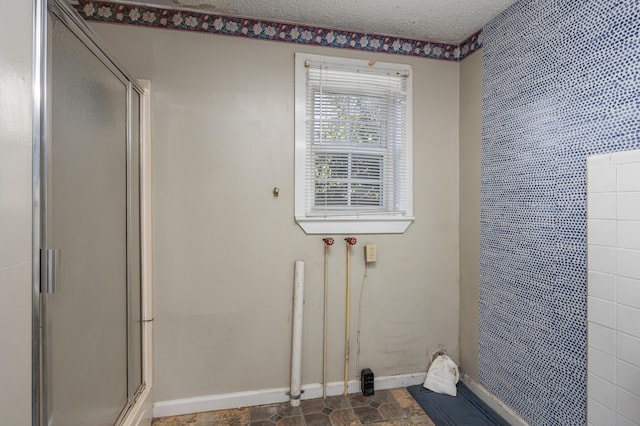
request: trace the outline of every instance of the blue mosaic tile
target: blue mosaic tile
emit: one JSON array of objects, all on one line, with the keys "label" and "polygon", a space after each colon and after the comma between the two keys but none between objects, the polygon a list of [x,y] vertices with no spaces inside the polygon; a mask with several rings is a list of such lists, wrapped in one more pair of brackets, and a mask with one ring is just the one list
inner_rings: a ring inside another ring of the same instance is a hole
[{"label": "blue mosaic tile", "polygon": [[482,156],[479,381],[532,425],[567,425],[586,424],[586,156],[640,148],[640,0],[601,1],[521,0],[483,28],[483,127]]}]

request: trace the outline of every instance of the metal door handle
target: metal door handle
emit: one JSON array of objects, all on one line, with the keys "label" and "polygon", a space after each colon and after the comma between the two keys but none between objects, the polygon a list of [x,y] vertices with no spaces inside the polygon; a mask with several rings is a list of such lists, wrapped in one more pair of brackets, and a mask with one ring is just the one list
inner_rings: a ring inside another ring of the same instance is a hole
[{"label": "metal door handle", "polygon": [[41,249],[41,293],[48,294],[56,293],[59,286],[59,277],[61,266],[61,249]]}]

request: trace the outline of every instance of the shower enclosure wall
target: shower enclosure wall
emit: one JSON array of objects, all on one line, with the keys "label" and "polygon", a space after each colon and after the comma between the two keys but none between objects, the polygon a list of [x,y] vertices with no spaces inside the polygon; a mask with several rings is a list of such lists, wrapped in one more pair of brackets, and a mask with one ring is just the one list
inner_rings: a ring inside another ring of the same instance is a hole
[{"label": "shower enclosure wall", "polygon": [[588,334],[587,421],[590,426],[615,425],[640,426],[640,314],[640,150],[590,156],[587,160],[587,195],[588,293],[587,316]]},{"label": "shower enclosure wall", "polygon": [[143,345],[141,229],[141,192],[140,157],[142,88],[111,59],[79,17],[64,1],[36,1],[37,13],[34,82],[34,229],[33,425],[109,425],[123,422],[146,385],[143,375]]}]

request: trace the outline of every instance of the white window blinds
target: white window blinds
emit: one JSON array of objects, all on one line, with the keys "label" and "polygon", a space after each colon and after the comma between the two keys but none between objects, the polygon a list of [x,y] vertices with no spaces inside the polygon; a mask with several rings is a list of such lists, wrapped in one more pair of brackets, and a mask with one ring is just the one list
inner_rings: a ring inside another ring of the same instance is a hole
[{"label": "white window blinds", "polygon": [[[304,84],[304,104],[299,106],[300,94],[296,93],[296,138],[300,138],[301,133],[297,126],[304,125],[304,141],[296,140],[296,149],[304,149],[303,154],[296,152],[296,158],[304,161],[304,182],[295,182],[304,186],[304,194],[300,193],[304,198],[304,218],[338,218],[403,217],[412,215],[411,198],[410,153],[411,67],[395,64],[384,64],[307,55],[297,55],[297,79],[303,72]],[[301,213],[296,209],[297,219]]]}]

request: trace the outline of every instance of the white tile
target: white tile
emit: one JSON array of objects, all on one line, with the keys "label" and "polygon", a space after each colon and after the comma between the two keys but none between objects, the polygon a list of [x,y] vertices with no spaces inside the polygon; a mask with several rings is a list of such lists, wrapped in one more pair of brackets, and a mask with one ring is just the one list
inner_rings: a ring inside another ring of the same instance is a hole
[{"label": "white tile", "polygon": [[[624,416],[617,415],[616,420],[616,426],[639,426],[640,424],[640,423],[633,422],[630,420],[623,417]],[[640,422],[640,418],[636,421]]]},{"label": "white tile", "polygon": [[616,219],[616,210],[617,208],[616,193],[591,193],[587,195],[587,218],[592,219]]},{"label": "white tile", "polygon": [[593,271],[588,271],[588,295],[611,301],[615,301],[616,281],[615,275],[602,273]]},{"label": "white tile", "polygon": [[623,277],[616,277],[616,299],[618,303],[640,309],[640,280]]},{"label": "white tile", "polygon": [[615,397],[616,401],[616,411],[621,415],[629,419],[640,419],[640,397],[632,394],[620,388],[617,388]]},{"label": "white tile", "polygon": [[640,250],[617,249],[616,260],[616,274],[620,276],[640,279]]},{"label": "white tile", "polygon": [[587,251],[587,266],[589,271],[592,271],[612,274],[616,273],[616,249],[608,247],[589,245]]},{"label": "white tile", "polygon": [[587,226],[587,244],[606,246],[617,246],[617,220],[589,219]]},{"label": "white tile", "polygon": [[611,355],[615,356],[616,344],[616,335],[615,330],[594,323],[588,322],[588,346]]},{"label": "white tile", "polygon": [[640,221],[617,221],[617,247],[621,248],[634,249],[640,249]]},{"label": "white tile", "polygon": [[634,162],[640,162],[640,150],[633,150],[627,151],[618,152],[610,154],[610,162],[613,163],[620,164]]},{"label": "white tile", "polygon": [[598,376],[608,381],[615,382],[616,377],[615,374],[616,359],[610,355],[592,348],[588,348],[588,372]]},{"label": "white tile", "polygon": [[614,164],[616,164],[611,162],[611,153],[606,153],[608,154],[604,154],[592,155],[587,157],[587,168],[589,169],[593,167],[604,166]]},{"label": "white tile", "polygon": [[617,166],[617,191],[640,191],[640,163],[630,163],[626,164],[622,164]]},{"label": "white tile", "polygon": [[615,328],[616,324],[616,303],[592,297],[588,297],[587,314],[588,321],[611,328]]},{"label": "white tile", "polygon": [[590,167],[588,168],[587,177],[587,191],[590,193],[616,191],[616,174],[617,170],[615,165],[607,165],[609,166]]},{"label": "white tile", "polygon": [[[622,192],[617,194],[617,219],[622,220],[640,220],[640,192]],[[593,194],[596,195],[603,195],[601,194]]]},{"label": "white tile", "polygon": [[640,367],[640,338],[638,338],[621,333],[616,333],[616,347],[617,345],[616,354],[618,359],[622,360]]},{"label": "white tile", "polygon": [[616,327],[618,331],[635,337],[640,338],[640,310],[622,305],[617,305],[616,312],[617,316],[616,321]]},{"label": "white tile", "polygon": [[615,424],[615,413],[603,405],[589,398],[587,402],[587,412],[588,420],[589,424],[596,426],[610,426]]},{"label": "white tile", "polygon": [[616,385],[632,393],[637,396],[640,396],[640,368],[622,361],[616,361],[616,377],[615,381]]},{"label": "white tile", "polygon": [[587,389],[588,397],[598,402],[611,409],[615,410],[616,406],[615,396],[616,398],[616,387],[613,383],[603,379],[593,374],[588,374]]}]

